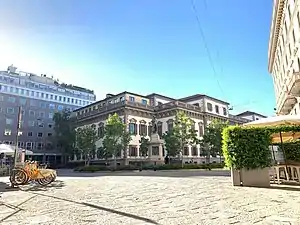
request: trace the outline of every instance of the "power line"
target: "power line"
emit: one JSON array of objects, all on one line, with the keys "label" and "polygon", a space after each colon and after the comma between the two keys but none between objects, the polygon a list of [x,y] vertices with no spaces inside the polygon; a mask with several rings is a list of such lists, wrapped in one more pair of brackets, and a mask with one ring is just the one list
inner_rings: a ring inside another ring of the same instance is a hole
[{"label": "power line", "polygon": [[[210,64],[212,68],[214,76],[217,82],[219,88],[223,96],[225,96],[225,94],[218,79],[217,74],[215,67],[214,62],[211,55],[206,39],[202,27],[196,6],[194,2],[194,0],[191,0],[191,5],[194,12],[200,34],[204,44]],[[207,9],[207,4],[205,0],[204,0],[204,4]]]}]

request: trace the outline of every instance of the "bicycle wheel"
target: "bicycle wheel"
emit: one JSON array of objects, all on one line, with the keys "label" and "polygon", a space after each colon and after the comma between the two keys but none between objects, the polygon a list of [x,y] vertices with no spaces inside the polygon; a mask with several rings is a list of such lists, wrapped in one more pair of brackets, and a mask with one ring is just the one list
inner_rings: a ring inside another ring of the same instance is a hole
[{"label": "bicycle wheel", "polygon": [[10,182],[15,185],[24,185],[28,183],[29,179],[29,177],[25,171],[21,169],[14,169],[12,172],[11,176],[10,177]]}]

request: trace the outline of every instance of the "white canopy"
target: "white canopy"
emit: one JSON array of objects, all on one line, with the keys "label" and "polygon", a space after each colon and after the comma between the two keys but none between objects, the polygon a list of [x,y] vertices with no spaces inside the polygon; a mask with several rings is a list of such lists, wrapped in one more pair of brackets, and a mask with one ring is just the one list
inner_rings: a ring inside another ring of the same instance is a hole
[{"label": "white canopy", "polygon": [[300,115],[281,115],[279,116],[269,117],[261,119],[251,122],[244,124],[243,126],[263,127],[282,125],[300,125]]},{"label": "white canopy", "polygon": [[[278,116],[265,118],[255,121],[244,124],[243,125],[243,126],[252,127],[267,127],[285,125],[300,125],[300,115],[282,115]],[[274,134],[272,135],[272,139],[273,143],[278,143],[282,141],[284,142],[288,142],[294,140],[296,140],[300,138],[300,132],[295,133],[293,132],[282,132],[280,138],[280,134]]]},{"label": "white canopy", "polygon": [[[4,144],[0,144],[0,154],[3,153],[6,155],[13,155],[15,150],[15,146]],[[33,154],[33,152],[31,151],[19,148],[18,149],[19,154],[20,152],[25,151],[25,154],[28,155]]]}]

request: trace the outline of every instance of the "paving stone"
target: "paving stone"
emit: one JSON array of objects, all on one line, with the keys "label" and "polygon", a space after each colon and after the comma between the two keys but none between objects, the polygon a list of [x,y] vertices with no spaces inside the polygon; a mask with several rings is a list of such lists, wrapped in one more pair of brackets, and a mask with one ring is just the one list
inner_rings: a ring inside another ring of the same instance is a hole
[{"label": "paving stone", "polygon": [[0,200],[0,223],[4,225],[32,224],[79,225],[114,224],[145,225],[150,224],[171,225],[191,225],[240,224],[244,225],[251,224],[259,225],[274,224],[286,224],[299,225],[300,217],[300,196],[291,190],[265,189],[259,188],[233,187],[229,177],[223,176],[213,177],[214,171],[205,172],[212,176],[202,176],[204,172],[199,172],[198,176],[189,176],[187,171],[177,171],[163,172],[157,171],[153,173],[146,172],[136,173],[119,173],[113,174],[105,173],[91,176],[75,177],[79,174],[67,173],[47,188],[39,188],[34,186],[24,187],[19,191],[4,191]]}]

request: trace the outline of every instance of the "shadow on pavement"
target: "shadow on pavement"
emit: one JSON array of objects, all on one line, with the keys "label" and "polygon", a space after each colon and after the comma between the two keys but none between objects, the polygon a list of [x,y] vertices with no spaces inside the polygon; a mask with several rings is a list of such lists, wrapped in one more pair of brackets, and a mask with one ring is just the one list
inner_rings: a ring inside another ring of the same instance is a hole
[{"label": "shadow on pavement", "polygon": [[148,223],[158,225],[160,224],[155,221],[144,217],[143,217],[128,213],[112,209],[104,207],[89,203],[82,202],[78,202],[73,200],[58,197],[45,194],[32,192],[32,193],[37,195],[55,199],[63,201],[71,202],[72,203],[81,205],[86,206],[100,210],[116,214],[123,216],[132,218],[138,220]]},{"label": "shadow on pavement", "polygon": [[64,181],[58,180],[57,180],[53,182],[52,183],[45,186],[40,185],[36,183],[35,183],[31,185],[29,185],[23,186],[21,190],[24,191],[45,191],[49,189],[52,189],[53,188],[57,190],[57,189],[61,189],[61,188],[65,187],[65,185]]},{"label": "shadow on pavement", "polygon": [[1,181],[0,182],[0,193],[12,191],[19,191],[20,189],[21,188],[17,187],[12,188],[9,181],[9,178],[7,178],[7,182]]},{"label": "shadow on pavement", "polygon": [[213,170],[209,171],[201,170],[176,170],[154,171],[150,170],[138,171],[123,171],[109,172],[111,171],[88,173],[90,172],[74,172],[73,170],[65,169],[61,169],[63,170],[58,170],[57,173],[59,177],[93,177],[114,176],[137,176],[158,177],[168,177],[179,178],[190,177],[205,176],[214,177],[216,176],[229,177],[231,176],[230,171],[224,170]]}]

